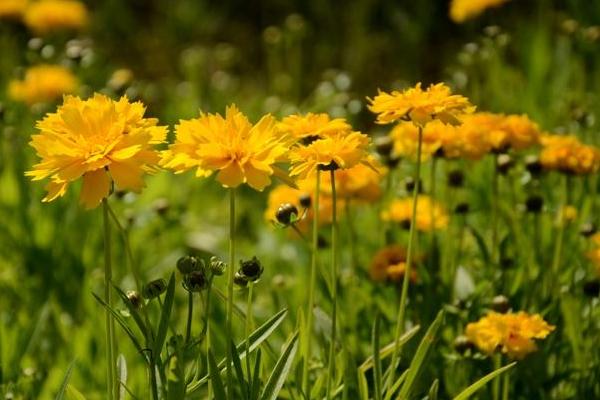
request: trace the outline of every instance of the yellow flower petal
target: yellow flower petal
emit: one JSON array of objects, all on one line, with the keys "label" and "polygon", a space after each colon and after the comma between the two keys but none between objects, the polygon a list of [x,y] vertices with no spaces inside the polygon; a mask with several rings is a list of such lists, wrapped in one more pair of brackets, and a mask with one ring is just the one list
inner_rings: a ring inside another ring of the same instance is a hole
[{"label": "yellow flower petal", "polygon": [[101,169],[88,172],[83,176],[83,183],[80,195],[80,200],[86,209],[96,208],[102,200],[108,196],[110,188],[110,179],[105,170]]}]

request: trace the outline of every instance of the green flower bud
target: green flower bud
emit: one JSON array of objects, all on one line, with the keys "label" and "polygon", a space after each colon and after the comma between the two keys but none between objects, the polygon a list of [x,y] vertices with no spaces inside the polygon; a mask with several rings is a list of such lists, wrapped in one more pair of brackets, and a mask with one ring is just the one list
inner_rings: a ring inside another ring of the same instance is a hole
[{"label": "green flower bud", "polygon": [[264,269],[261,264],[257,257],[254,257],[250,260],[240,262],[240,271],[242,275],[246,277],[248,281],[257,282],[262,274]]},{"label": "green flower bud", "polygon": [[184,275],[188,274],[198,269],[198,260],[193,256],[185,256],[178,259],[176,266],[180,273]]},{"label": "green flower bud", "polygon": [[166,287],[167,287],[165,279],[158,279],[150,282],[143,286],[142,291],[142,296],[146,299],[150,300],[154,298],[159,296],[166,291]]},{"label": "green flower bud", "polygon": [[205,271],[197,270],[198,271],[193,271],[185,275],[183,281],[183,287],[187,290],[191,292],[200,292],[208,287],[208,280],[204,272]]},{"label": "green flower bud", "polygon": [[240,271],[237,271],[234,276],[234,284],[241,287],[246,287],[248,283],[248,278],[241,273]]},{"label": "green flower bud", "polygon": [[226,263],[220,260],[215,256],[212,256],[210,260],[209,268],[213,275],[218,276],[219,276],[223,275],[227,267]]},{"label": "green flower bud", "polygon": [[143,305],[143,301],[141,296],[139,292],[132,290],[128,291],[127,290],[126,296],[128,300],[133,307],[133,308],[138,309]]}]

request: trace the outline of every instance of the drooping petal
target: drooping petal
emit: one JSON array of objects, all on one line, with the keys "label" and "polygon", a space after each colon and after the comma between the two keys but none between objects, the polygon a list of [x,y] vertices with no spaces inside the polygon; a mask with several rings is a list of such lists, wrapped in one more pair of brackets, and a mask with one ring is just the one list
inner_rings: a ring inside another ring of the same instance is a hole
[{"label": "drooping petal", "polygon": [[83,183],[80,195],[80,201],[84,206],[85,208],[89,209],[97,207],[102,200],[108,196],[110,188],[110,178],[104,169],[98,169],[100,170],[91,171],[84,174],[83,179]]}]

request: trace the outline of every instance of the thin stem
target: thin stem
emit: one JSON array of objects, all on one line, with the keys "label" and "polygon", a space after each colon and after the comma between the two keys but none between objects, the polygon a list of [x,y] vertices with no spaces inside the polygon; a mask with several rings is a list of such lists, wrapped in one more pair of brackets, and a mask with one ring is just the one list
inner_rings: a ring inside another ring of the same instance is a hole
[{"label": "thin stem", "polygon": [[492,190],[492,212],[491,219],[492,229],[491,252],[491,257],[490,259],[492,264],[496,262],[497,247],[498,241],[498,211],[499,179],[497,167],[497,163],[498,155],[494,155],[493,160]]},{"label": "thin stem", "polygon": [[[205,335],[206,347],[206,360],[207,374],[208,372],[209,359],[210,341],[210,304],[212,288],[212,284],[214,276],[211,274],[208,285],[206,300],[205,304],[204,317],[204,323],[202,335]],[[208,394],[207,398],[210,399],[212,398],[212,387],[211,382],[209,379],[207,387]]]},{"label": "thin stem", "polygon": [[357,267],[358,259],[359,256],[357,252],[356,245],[356,233],[351,206],[351,201],[350,197],[346,197],[344,205],[345,205],[345,212],[346,218],[348,225],[349,234],[348,234],[350,250],[352,271],[355,271]]},{"label": "thin stem", "polygon": [[507,372],[504,372],[502,400],[507,400],[509,399],[510,385],[510,371],[505,371]]},{"label": "thin stem", "polygon": [[416,233],[416,217],[418,198],[418,194],[421,166],[423,128],[419,125],[418,132],[418,142],[416,167],[414,179],[415,184],[413,188],[412,201],[412,211],[407,252],[406,267],[402,286],[401,295],[395,334],[394,350],[392,354],[391,370],[387,382],[387,387],[390,388],[394,381],[395,369],[401,346],[399,340],[403,332],[404,328],[405,313],[407,297],[413,259],[413,255]]},{"label": "thin stem", "polygon": [[[110,400],[114,399],[115,393],[118,389],[115,384],[116,379],[115,362],[115,350],[114,323],[112,316],[108,308],[105,310],[106,330],[106,342],[107,364],[107,398]],[[110,232],[109,209],[107,199],[102,199],[103,209],[104,243],[104,300],[108,307],[112,307],[112,301],[111,288],[112,276]]]},{"label": "thin stem", "polygon": [[552,272],[551,276],[554,280],[555,287],[559,287],[560,283],[559,274],[560,276],[560,270],[559,270],[561,262],[563,245],[564,241],[565,226],[567,222],[565,218],[565,210],[569,200],[569,185],[568,176],[564,175],[563,180],[562,197],[560,207],[561,207],[558,214],[559,219],[558,224],[559,224],[558,228],[556,241],[551,270]]},{"label": "thin stem", "polygon": [[107,202],[108,211],[116,226],[122,236],[123,242],[125,247],[126,253],[132,272],[136,285],[136,290],[141,291],[142,287],[140,275],[137,266],[134,259],[129,240],[127,229],[125,229],[118,219],[116,215],[108,203]]},{"label": "thin stem", "polygon": [[152,395],[153,400],[157,400],[159,399],[158,392],[158,387],[156,377],[156,363],[154,357],[151,353],[150,358],[150,366],[149,371],[151,383],[151,387]]},{"label": "thin stem", "polygon": [[191,336],[192,317],[193,313],[193,292],[189,290],[188,295],[188,312],[187,317],[186,330],[185,343],[189,343]]},{"label": "thin stem", "polygon": [[311,348],[314,296],[316,281],[317,264],[318,256],[318,242],[319,210],[320,188],[320,171],[317,170],[316,177],[316,181],[314,197],[313,216],[312,254],[309,281],[308,302],[306,315],[305,338],[303,360],[303,365],[302,386],[306,399],[310,400],[310,389],[308,376],[309,370],[309,361]]},{"label": "thin stem", "polygon": [[[430,178],[430,197],[432,206],[430,208],[430,216],[431,226],[435,228],[435,208],[433,207],[436,197],[436,183],[437,157],[433,156],[431,161]],[[429,254],[431,255],[432,265],[431,264],[432,270],[438,267],[435,263],[439,260],[434,256],[437,245],[437,239],[436,230],[432,228],[431,234],[430,249]]]},{"label": "thin stem", "polygon": [[227,347],[226,358],[227,364],[226,368],[227,382],[227,399],[232,400],[233,398],[233,382],[232,359],[232,340],[233,336],[232,329],[233,305],[234,266],[235,262],[235,188],[230,188],[230,205],[229,216],[230,220],[229,243],[229,254],[227,303],[226,320],[226,333]]},{"label": "thin stem", "polygon": [[246,317],[245,324],[245,331],[246,339],[245,337],[246,349],[246,367],[247,371],[248,391],[248,399],[251,395],[250,390],[250,384],[252,381],[252,375],[250,358],[250,337],[252,326],[252,317],[253,311],[252,306],[253,282],[249,282],[248,294],[247,299]]},{"label": "thin stem", "polygon": [[[496,377],[493,379],[492,386],[492,390],[493,400],[500,400],[500,377]],[[502,355],[498,353],[493,356],[493,370],[497,370],[497,369],[501,368],[501,359]]]},{"label": "thin stem", "polygon": [[328,367],[327,384],[326,389],[327,399],[331,399],[331,389],[335,368],[335,349],[336,339],[337,317],[337,288],[338,284],[337,257],[337,238],[338,234],[337,217],[337,198],[335,182],[335,171],[333,168],[330,172],[332,203],[332,219],[331,242],[331,284],[332,306],[332,317],[330,345],[329,354]]}]

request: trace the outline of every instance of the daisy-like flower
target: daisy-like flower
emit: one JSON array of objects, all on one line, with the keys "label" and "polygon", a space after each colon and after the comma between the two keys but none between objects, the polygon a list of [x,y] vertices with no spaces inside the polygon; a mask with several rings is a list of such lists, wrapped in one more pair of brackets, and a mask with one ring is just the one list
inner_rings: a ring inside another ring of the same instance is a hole
[{"label": "daisy-like flower", "polygon": [[488,113],[479,113],[471,118],[465,118],[465,123],[474,124],[487,131],[488,140],[493,150],[500,151],[504,151],[508,149],[521,150],[539,144],[541,135],[538,126],[525,115],[508,115]]},{"label": "daisy-like flower", "polygon": [[[381,249],[374,255],[369,268],[369,273],[370,277],[373,281],[380,282],[388,281],[395,282],[401,282],[405,274],[406,266],[406,250],[397,245],[391,245]],[[417,279],[416,271],[412,268],[410,281],[415,282]]]},{"label": "daisy-like flower", "polygon": [[542,148],[539,158],[542,165],[545,169],[558,171],[569,174],[582,175],[594,173],[600,171],[600,150],[593,146],[583,144],[574,136],[570,135],[566,136],[556,135],[545,135],[541,138]]},{"label": "daisy-like flower", "polygon": [[489,313],[478,321],[474,323],[469,323],[466,328],[466,336],[479,350],[486,354],[490,355],[496,351],[500,351],[505,354],[514,359],[521,359],[530,353],[536,351],[537,347],[534,339],[543,339],[556,328],[549,324],[538,314],[531,315],[521,311],[517,313],[510,313],[502,314],[494,312]]},{"label": "daisy-like flower", "polygon": [[486,9],[494,7],[499,7],[510,0],[452,0],[449,13],[452,20],[457,23],[461,23],[469,19],[476,17],[485,11]]},{"label": "daisy-like flower", "polygon": [[350,168],[362,162],[366,162],[368,154],[367,149],[370,142],[369,137],[359,132],[338,132],[324,138],[316,140],[305,146],[295,146],[290,152],[290,160],[292,164],[291,175],[303,179],[313,175],[318,169],[323,170],[333,170]]},{"label": "daisy-like flower", "polygon": [[24,17],[24,21],[27,27],[39,34],[46,34],[54,31],[68,29],[81,30],[87,26],[89,18],[87,9],[82,2],[75,0],[40,0],[31,3],[25,11]]},{"label": "daisy-like flower", "polygon": [[257,190],[261,191],[272,182],[270,177],[274,174],[279,176],[281,172],[274,164],[285,160],[290,141],[276,132],[276,119],[270,115],[263,116],[254,126],[234,105],[227,107],[225,117],[218,114],[202,114],[199,118],[181,121],[176,127],[176,142],[163,152],[161,165],[178,173],[196,168],[196,177],[209,177],[213,172],[218,171],[216,178],[224,187],[234,188],[244,183]]},{"label": "daisy-like flower", "polygon": [[35,181],[47,178],[52,179],[46,188],[49,194],[42,201],[48,202],[64,195],[69,184],[81,178],[83,182],[80,199],[86,208],[94,208],[110,194],[112,182],[118,189],[140,191],[144,186],[142,178],[144,173],[154,171],[159,160],[159,153],[153,149],[153,145],[161,143],[166,139],[167,127],[157,126],[157,119],[143,117],[146,108],[139,102],[131,103],[124,96],[118,102],[98,93],[92,98],[85,100],[72,96],[66,96],[63,105],[59,107],[56,113],[49,114],[36,124],[40,133],[32,136],[31,146],[34,147],[41,161],[25,174]]},{"label": "daisy-like flower", "polygon": [[[417,201],[417,207],[415,219],[416,221],[416,229],[423,232],[427,232],[447,228],[449,221],[449,217],[446,211],[442,205],[432,200],[429,196],[423,195],[419,195]],[[413,204],[412,198],[404,198],[393,200],[386,210],[382,211],[381,216],[382,220],[396,222],[410,228],[412,214]]]},{"label": "daisy-like flower", "polygon": [[69,94],[75,92],[78,86],[78,80],[67,68],[56,65],[40,65],[27,69],[23,80],[14,80],[8,83],[8,95],[14,100],[24,102],[30,105],[37,103],[54,101],[58,99],[64,94]]},{"label": "daisy-like flower", "polygon": [[459,117],[465,113],[472,113],[475,109],[466,97],[459,95],[452,95],[449,87],[442,83],[431,85],[424,91],[421,87],[421,82],[417,85],[402,92],[394,91],[391,94],[381,91],[373,98],[368,98],[370,110],[378,115],[376,122],[380,124],[392,123],[400,120],[411,121],[418,126],[423,127],[428,123],[436,119],[446,124],[457,125],[461,123]]},{"label": "daisy-like flower", "polygon": [[[421,152],[423,159],[427,159],[435,155],[441,155],[453,158],[458,155],[457,149],[459,144],[459,139],[457,133],[457,128],[451,125],[447,125],[438,120],[434,120],[426,125],[422,133],[422,147]],[[417,153],[419,136],[418,129],[412,122],[401,122],[394,127],[390,133],[390,136],[394,143],[393,155],[397,157],[404,157],[417,158]]]},{"label": "daisy-like flower", "polygon": [[298,141],[310,141],[322,138],[336,134],[340,132],[350,132],[353,128],[342,118],[331,119],[329,115],[324,113],[314,114],[316,113],[308,113],[304,115],[297,114],[288,116],[282,119],[277,128],[280,132]]},{"label": "daisy-like flower", "polygon": [[28,4],[28,0],[0,0],[0,18],[20,18],[23,14]]}]

